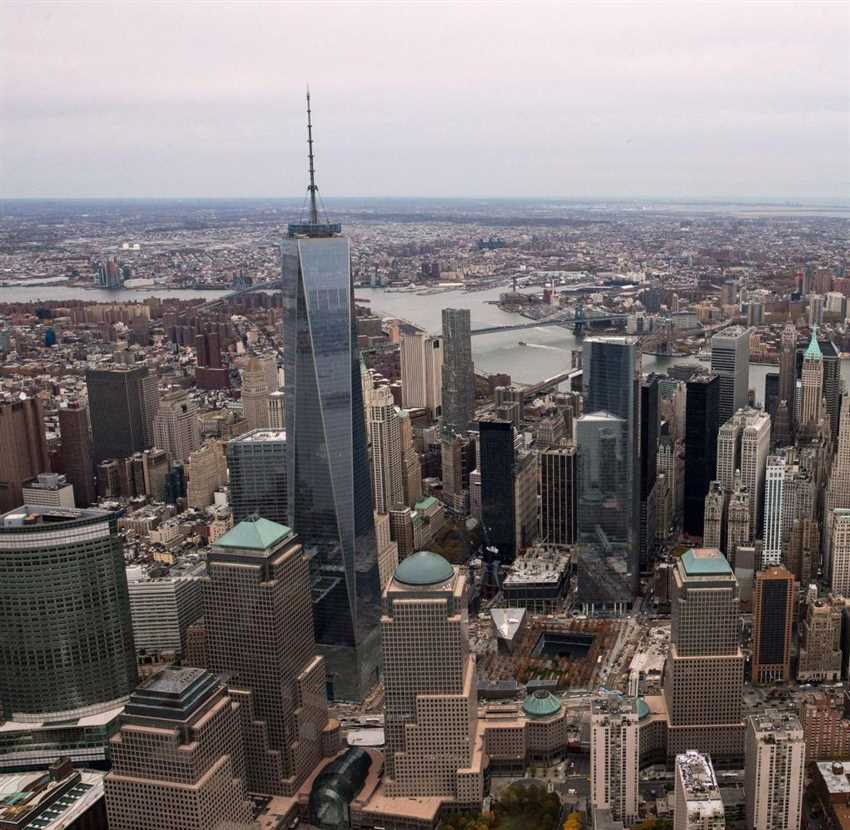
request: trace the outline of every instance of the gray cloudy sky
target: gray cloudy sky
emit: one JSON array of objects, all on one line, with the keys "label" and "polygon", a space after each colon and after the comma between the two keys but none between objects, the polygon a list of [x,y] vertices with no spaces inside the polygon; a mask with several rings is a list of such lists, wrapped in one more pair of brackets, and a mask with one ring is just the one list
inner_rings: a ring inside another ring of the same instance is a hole
[{"label": "gray cloudy sky", "polygon": [[850,2],[630,2],[626,3],[400,2],[277,3],[227,2],[4,2],[0,14],[0,196],[291,196],[303,192],[305,182],[303,93],[309,81],[313,96],[320,187],[326,196],[495,196],[850,197]]}]

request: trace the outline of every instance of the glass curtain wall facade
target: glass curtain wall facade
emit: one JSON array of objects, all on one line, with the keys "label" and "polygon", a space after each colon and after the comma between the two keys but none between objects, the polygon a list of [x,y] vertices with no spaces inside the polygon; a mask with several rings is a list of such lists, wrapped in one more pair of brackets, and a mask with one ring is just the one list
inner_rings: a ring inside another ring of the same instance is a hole
[{"label": "glass curtain wall facade", "polygon": [[633,488],[629,477],[625,472],[628,456],[627,421],[606,412],[594,412],[576,420],[575,428],[578,462],[577,553],[578,602],[589,612],[622,612],[631,604],[635,561],[633,547]]},{"label": "glass curtain wall facade", "polygon": [[359,358],[354,320],[349,241],[339,235],[339,225],[310,225],[290,227],[290,236],[282,242],[282,270],[284,317],[285,418],[287,426],[287,482],[289,523],[298,533],[311,563],[316,639],[328,666],[329,692],[335,699],[362,700],[377,679],[381,653],[379,624],[380,594]]}]

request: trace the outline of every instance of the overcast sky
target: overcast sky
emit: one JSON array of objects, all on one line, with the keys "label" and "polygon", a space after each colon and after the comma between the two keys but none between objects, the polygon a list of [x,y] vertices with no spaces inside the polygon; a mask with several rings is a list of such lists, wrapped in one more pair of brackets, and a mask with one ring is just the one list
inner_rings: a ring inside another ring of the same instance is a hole
[{"label": "overcast sky", "polygon": [[336,3],[166,2],[58,3],[2,1],[0,18],[0,197],[169,196],[294,196],[305,189],[304,90],[308,81],[313,94],[318,180],[323,196],[775,197],[850,198],[850,2],[650,3],[344,2]]}]

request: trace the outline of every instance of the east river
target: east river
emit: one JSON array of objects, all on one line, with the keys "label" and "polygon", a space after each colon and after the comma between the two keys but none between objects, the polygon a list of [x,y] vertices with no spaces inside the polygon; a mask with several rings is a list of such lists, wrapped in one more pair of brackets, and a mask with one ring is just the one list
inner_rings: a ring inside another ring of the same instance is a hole
[{"label": "east river", "polygon": [[[519,383],[532,383],[554,375],[569,367],[571,351],[581,345],[568,329],[551,326],[474,336],[472,340],[474,360],[477,368],[487,372],[506,372]],[[493,303],[506,288],[501,287],[485,291],[467,292],[459,290],[423,295],[412,292],[395,292],[382,289],[356,288],[355,296],[367,302],[375,314],[398,317],[437,334],[441,329],[441,312],[444,307],[470,308],[473,329],[477,327],[528,322],[526,318],[514,313],[503,311]],[[155,289],[115,290],[83,289],[66,286],[42,286],[0,287],[0,297],[5,302],[60,302],[66,300],[88,300],[94,302],[141,301],[150,296],[171,297],[183,299],[202,298],[207,299],[222,295],[220,291],[187,289],[169,290]],[[672,363],[697,363],[697,357],[664,358],[643,356],[643,370],[664,372]],[[750,387],[755,390],[756,401],[763,401],[765,374],[778,368],[764,365],[750,365]],[[850,359],[842,361],[842,378],[850,387]]]}]

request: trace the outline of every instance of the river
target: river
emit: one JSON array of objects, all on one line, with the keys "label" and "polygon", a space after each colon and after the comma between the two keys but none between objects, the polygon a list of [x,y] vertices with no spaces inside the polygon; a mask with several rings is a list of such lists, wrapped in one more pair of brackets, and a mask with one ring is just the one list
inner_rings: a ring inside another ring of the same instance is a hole
[{"label": "river", "polygon": [[[506,372],[518,383],[533,383],[569,368],[571,351],[581,345],[569,330],[558,327],[537,327],[525,330],[474,336],[472,341],[474,362],[478,368],[487,372]],[[520,315],[503,311],[492,303],[506,288],[501,287],[479,292],[450,291],[420,296],[413,292],[397,292],[368,288],[356,288],[355,296],[367,301],[375,314],[403,318],[435,334],[441,331],[441,312],[444,307],[459,307],[471,309],[472,328],[528,321]],[[4,302],[59,302],[72,299],[96,302],[139,301],[151,296],[172,297],[181,299],[210,298],[222,295],[222,291],[189,289],[165,290],[155,288],[106,290],[77,288],[66,286],[19,286],[0,288],[0,296]],[[762,365],[750,365],[750,387],[755,390],[756,401],[763,402],[765,374],[778,368]],[[670,365],[678,363],[696,363],[696,358],[662,358],[643,356],[643,370],[664,372]],[[850,387],[850,360],[842,360],[842,378]],[[519,346],[520,340],[528,345]]]}]

